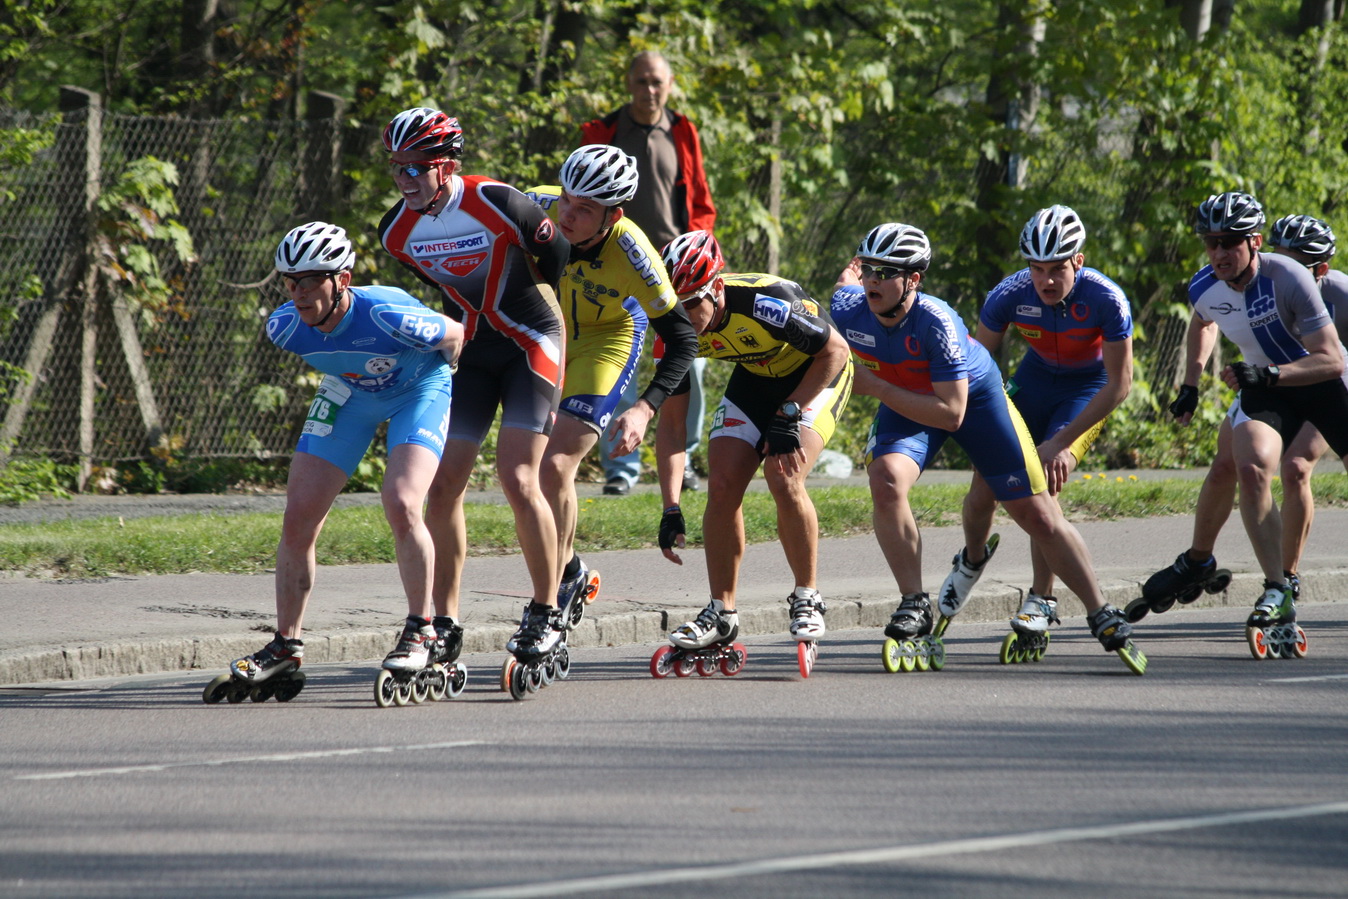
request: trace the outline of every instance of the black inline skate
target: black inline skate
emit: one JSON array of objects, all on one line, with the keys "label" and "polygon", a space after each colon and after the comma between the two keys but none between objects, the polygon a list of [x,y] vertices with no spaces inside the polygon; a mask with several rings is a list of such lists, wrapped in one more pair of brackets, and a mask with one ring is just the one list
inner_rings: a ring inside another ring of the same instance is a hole
[{"label": "black inline skate", "polygon": [[1296,622],[1295,594],[1293,586],[1265,580],[1265,591],[1259,599],[1247,621],[1246,632],[1247,642],[1255,659],[1275,658],[1304,658],[1308,651],[1308,642],[1305,632]]},{"label": "black inline skate", "polygon": [[241,703],[246,697],[254,702],[264,702],[274,696],[278,702],[287,702],[299,694],[305,685],[306,677],[300,669],[304,651],[303,640],[285,638],[277,631],[272,641],[256,653],[233,661],[228,672],[213,679],[203,691],[203,701],[211,705],[226,699],[231,704]]},{"label": "black inline skate", "polygon": [[719,671],[726,676],[734,676],[743,669],[747,661],[747,651],[743,644],[734,641],[738,633],[737,614],[732,610],[725,610],[722,601],[713,599],[693,620],[685,623],[670,634],[671,645],[661,646],[651,658],[650,669],[652,676],[658,679],[666,678],[672,673],[678,677],[687,677],[695,672],[700,676],[710,676]]},{"label": "black inline skate", "polygon": [[1136,623],[1150,612],[1159,614],[1168,611],[1177,602],[1184,604],[1193,603],[1202,593],[1215,594],[1225,591],[1232,580],[1232,573],[1227,569],[1217,567],[1215,558],[1210,557],[1207,563],[1199,564],[1192,561],[1187,552],[1182,552],[1173,564],[1152,575],[1143,586],[1143,596],[1130,602],[1124,610],[1129,622]]},{"label": "black inline skate", "polygon": [[569,676],[571,661],[566,643],[567,623],[566,613],[561,609],[530,602],[525,606],[520,627],[508,642],[506,648],[512,654],[502,665],[500,680],[502,690],[509,693],[514,700],[521,700],[526,696]]},{"label": "black inline skate", "polygon": [[904,594],[884,631],[886,639],[882,647],[882,662],[885,670],[891,673],[934,670],[942,670],[945,663],[945,649],[943,639],[934,632],[930,599],[927,593]]},{"label": "black inline skate", "polygon": [[573,630],[582,622],[586,607],[598,598],[601,584],[601,579],[598,571],[590,569],[583,560],[576,556],[579,568],[573,577],[563,577],[558,592],[558,607],[565,611],[567,631]]},{"label": "black inline skate", "polygon": [[1147,665],[1147,659],[1131,640],[1131,626],[1123,612],[1106,604],[1094,612],[1087,615],[1087,619],[1092,635],[1098,639],[1106,651],[1116,652],[1134,674],[1144,675]]},{"label": "black inline skate", "polygon": [[1030,590],[1021,608],[1011,622],[1012,632],[1005,637],[1002,643],[999,658],[1001,664],[1010,664],[1041,661],[1051,641],[1048,625],[1061,623],[1056,613],[1057,597],[1040,595]]},{"label": "black inline skate", "polygon": [[434,624],[418,617],[409,617],[395,647],[386,658],[374,684],[374,697],[377,705],[382,708],[457,698],[463,691],[467,678],[467,669],[455,663],[462,647],[462,628],[451,618],[436,618]]}]

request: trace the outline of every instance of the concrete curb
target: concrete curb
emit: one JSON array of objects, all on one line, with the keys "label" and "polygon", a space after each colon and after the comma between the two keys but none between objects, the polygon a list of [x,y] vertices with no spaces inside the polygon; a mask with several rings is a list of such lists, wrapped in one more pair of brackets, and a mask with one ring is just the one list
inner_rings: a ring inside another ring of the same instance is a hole
[{"label": "concrete curb", "polygon": [[[258,636],[192,638],[88,644],[0,658],[0,687],[177,671],[224,671],[230,661],[258,650]],[[576,648],[638,644],[660,645],[666,641],[668,632],[687,618],[685,610],[602,614],[603,600],[591,608],[568,642]],[[305,660],[311,663],[381,660],[397,637],[397,628],[382,630],[354,630],[324,634],[315,630],[305,634]],[[896,604],[893,595],[876,598],[842,590],[828,596],[827,626],[835,630],[884,626]],[[1174,609],[1163,619],[1152,615],[1138,625],[1142,641],[1149,623],[1168,619],[1183,608],[1239,607],[1241,621],[1252,599],[1262,588],[1261,575],[1237,574],[1226,592],[1202,596],[1190,606]],[[959,620],[978,622],[1007,621],[1019,609],[1024,593],[1016,588],[980,589]],[[781,601],[741,603],[739,622],[741,635],[786,635],[789,619],[785,604]],[[1302,603],[1340,602],[1348,595],[1348,570],[1315,571],[1302,596]],[[465,653],[502,652],[514,626],[488,625],[473,627],[470,621],[465,634]],[[1121,608],[1141,594],[1138,580],[1101,583],[1107,602]],[[1073,595],[1060,596],[1059,610],[1064,620],[1084,617],[1084,607]]]}]

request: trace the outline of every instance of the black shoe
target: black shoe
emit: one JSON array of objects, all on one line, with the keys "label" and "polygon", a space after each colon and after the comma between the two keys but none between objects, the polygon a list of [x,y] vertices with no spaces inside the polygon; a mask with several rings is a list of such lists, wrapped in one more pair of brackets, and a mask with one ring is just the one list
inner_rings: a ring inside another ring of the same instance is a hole
[{"label": "black shoe", "polygon": [[685,471],[682,483],[682,490],[695,491],[700,490],[701,484],[699,477],[693,470],[690,469]]},{"label": "black shoe", "polygon": [[603,494],[613,496],[624,496],[630,494],[631,486],[627,480],[621,477],[614,477],[608,479],[603,488]]}]

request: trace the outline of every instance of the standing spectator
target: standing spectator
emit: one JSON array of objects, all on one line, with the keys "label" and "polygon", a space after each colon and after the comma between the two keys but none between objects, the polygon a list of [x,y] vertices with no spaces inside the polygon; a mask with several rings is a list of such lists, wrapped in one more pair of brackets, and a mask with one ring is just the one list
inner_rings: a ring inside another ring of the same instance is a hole
[{"label": "standing spectator", "polygon": [[[583,142],[615,145],[637,160],[640,187],[634,198],[624,205],[625,211],[656,247],[663,247],[679,235],[694,230],[713,231],[716,213],[706,179],[699,136],[691,120],[666,106],[675,81],[667,60],[656,51],[643,51],[632,58],[626,82],[633,101],[608,115],[581,125]],[[706,359],[695,360],[690,383],[684,489],[698,489],[698,480],[692,466],[692,456],[700,441],[705,405],[701,382]],[[639,449],[613,459],[616,446],[607,436],[601,438],[606,495],[626,495],[640,475]],[[637,399],[634,379],[624,394],[618,412],[626,411]]]}]

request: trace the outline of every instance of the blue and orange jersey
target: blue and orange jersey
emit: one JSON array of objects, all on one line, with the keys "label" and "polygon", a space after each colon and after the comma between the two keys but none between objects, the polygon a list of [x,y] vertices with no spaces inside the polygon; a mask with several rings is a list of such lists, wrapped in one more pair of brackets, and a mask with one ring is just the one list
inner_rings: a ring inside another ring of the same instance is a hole
[{"label": "blue and orange jersey", "polygon": [[932,382],[968,379],[971,383],[985,377],[1001,378],[994,361],[982,345],[973,340],[960,316],[940,298],[919,292],[905,316],[895,326],[887,327],[870,311],[863,287],[852,285],[839,288],[831,299],[831,313],[834,323],[847,342],[857,362],[885,381],[916,393],[929,395],[933,393]]},{"label": "blue and orange jersey", "polygon": [[1121,341],[1133,336],[1133,324],[1130,305],[1125,292],[1114,282],[1093,268],[1085,267],[1079,271],[1073,288],[1061,302],[1051,306],[1044,303],[1036,292],[1028,268],[1007,277],[988,294],[980,314],[980,324],[1000,334],[1013,325],[1030,346],[1024,362],[1040,364],[1056,374],[1096,373],[1103,368],[1103,343]]}]

